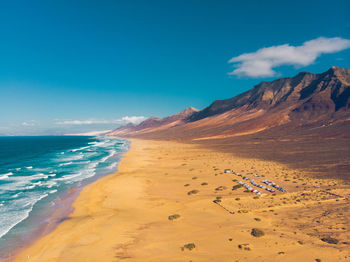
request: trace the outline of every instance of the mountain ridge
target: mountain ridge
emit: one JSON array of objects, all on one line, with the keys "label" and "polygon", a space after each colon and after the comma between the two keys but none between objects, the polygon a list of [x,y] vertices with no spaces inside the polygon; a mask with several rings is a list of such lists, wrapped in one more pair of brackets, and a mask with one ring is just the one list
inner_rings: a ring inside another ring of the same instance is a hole
[{"label": "mountain ridge", "polygon": [[151,117],[134,127],[117,129],[109,134],[116,135],[136,137],[171,139],[201,139],[250,134],[274,127],[288,124],[292,126],[306,125],[318,122],[322,124],[350,118],[350,69],[333,66],[325,72],[317,74],[302,71],[293,77],[278,78],[272,81],[264,81],[256,85],[251,89],[231,98],[222,100],[216,100],[206,108],[199,110],[192,108],[188,108],[174,115],[163,118]]}]

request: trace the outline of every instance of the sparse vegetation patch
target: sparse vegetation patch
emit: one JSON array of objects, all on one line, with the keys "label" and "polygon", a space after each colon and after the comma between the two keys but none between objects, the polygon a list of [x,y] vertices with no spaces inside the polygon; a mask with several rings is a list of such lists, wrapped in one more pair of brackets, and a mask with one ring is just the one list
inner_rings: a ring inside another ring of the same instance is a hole
[{"label": "sparse vegetation patch", "polygon": [[189,195],[196,194],[200,191],[196,190],[192,190],[187,193]]},{"label": "sparse vegetation patch", "polygon": [[321,239],[322,241],[330,244],[338,244],[339,240],[331,237],[329,236],[327,237],[325,237]]},{"label": "sparse vegetation patch", "polygon": [[178,214],[173,214],[175,215],[171,215],[167,218],[170,220],[174,220],[180,218],[180,215]]},{"label": "sparse vegetation patch", "polygon": [[242,185],[240,184],[236,184],[238,185],[234,185],[232,188],[233,191],[238,189],[242,187]]},{"label": "sparse vegetation patch", "polygon": [[217,191],[222,191],[228,189],[224,186],[220,186],[214,189]]},{"label": "sparse vegetation patch", "polygon": [[252,235],[255,237],[261,237],[265,235],[264,231],[260,229],[256,228],[253,228],[251,232],[251,236]]},{"label": "sparse vegetation patch", "polygon": [[182,252],[183,251],[186,249],[190,250],[190,251],[196,247],[194,243],[189,243],[187,244],[186,244],[182,247],[181,248]]}]

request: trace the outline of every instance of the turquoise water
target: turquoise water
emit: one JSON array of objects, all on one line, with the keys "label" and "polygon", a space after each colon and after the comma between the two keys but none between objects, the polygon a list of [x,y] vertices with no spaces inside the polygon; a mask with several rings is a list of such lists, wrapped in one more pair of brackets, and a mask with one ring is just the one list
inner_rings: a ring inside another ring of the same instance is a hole
[{"label": "turquoise water", "polygon": [[96,179],[100,176],[116,171],[118,162],[121,156],[128,148],[128,141],[104,137],[62,136],[52,137],[0,137],[0,250],[6,246],[11,246],[11,241],[20,239],[35,227],[35,223],[25,223],[32,217],[45,214],[45,210],[54,205],[55,201],[59,200],[63,193],[74,187],[81,186]]}]

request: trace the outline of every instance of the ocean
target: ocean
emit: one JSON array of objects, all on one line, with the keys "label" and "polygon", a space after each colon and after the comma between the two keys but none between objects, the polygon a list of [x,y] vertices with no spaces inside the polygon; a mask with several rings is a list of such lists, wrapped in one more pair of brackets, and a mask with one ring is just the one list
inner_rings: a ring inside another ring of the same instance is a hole
[{"label": "ocean", "polygon": [[50,208],[56,205],[69,190],[81,187],[97,179],[97,178],[116,171],[118,163],[123,153],[127,151],[129,145],[126,140],[116,139],[105,137],[71,136],[43,136],[41,137],[0,137],[0,257],[13,248],[28,235],[36,230],[40,225],[37,218],[44,218],[49,212]]}]

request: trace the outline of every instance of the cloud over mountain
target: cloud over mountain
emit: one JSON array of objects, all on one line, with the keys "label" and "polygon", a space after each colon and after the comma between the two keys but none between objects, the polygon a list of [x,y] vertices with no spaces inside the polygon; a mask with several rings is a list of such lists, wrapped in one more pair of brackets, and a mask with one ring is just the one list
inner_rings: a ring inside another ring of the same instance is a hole
[{"label": "cloud over mountain", "polygon": [[234,70],[228,74],[233,75],[252,77],[266,77],[275,76],[277,72],[272,69],[284,65],[307,66],[315,62],[316,59],[323,54],[339,52],[340,51],[350,48],[350,40],[338,37],[331,38],[319,37],[319,38],[305,42],[299,46],[294,46],[287,44],[262,48],[255,52],[247,53],[234,57],[229,60],[229,63],[234,63],[235,70]]},{"label": "cloud over mountain", "polygon": [[78,120],[66,120],[56,119],[54,123],[58,125],[95,125],[114,124],[125,124],[130,123],[137,124],[141,122],[146,119],[144,116],[124,116],[124,117],[117,119],[106,120],[104,119],[98,119]]}]

